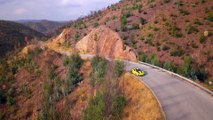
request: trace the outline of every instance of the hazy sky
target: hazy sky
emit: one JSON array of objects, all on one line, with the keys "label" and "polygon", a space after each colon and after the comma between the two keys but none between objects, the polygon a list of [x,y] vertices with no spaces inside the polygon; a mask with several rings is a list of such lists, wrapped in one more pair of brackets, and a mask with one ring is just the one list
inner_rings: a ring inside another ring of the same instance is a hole
[{"label": "hazy sky", "polygon": [[98,10],[104,8],[113,3],[115,3],[119,1],[120,0],[0,0],[0,19],[9,20],[31,19],[39,19],[60,20],[68,20],[75,19],[81,16],[87,15],[91,11]]}]

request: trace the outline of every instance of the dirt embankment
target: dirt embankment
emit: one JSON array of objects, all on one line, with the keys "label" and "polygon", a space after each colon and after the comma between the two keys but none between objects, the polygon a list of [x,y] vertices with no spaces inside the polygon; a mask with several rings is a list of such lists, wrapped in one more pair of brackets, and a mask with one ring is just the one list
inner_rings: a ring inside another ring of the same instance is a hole
[{"label": "dirt embankment", "polygon": [[119,35],[115,32],[108,28],[104,26],[101,26],[96,29],[93,30],[86,36],[76,44],[76,48],[80,53],[93,54],[111,58],[116,58],[129,60],[134,61],[136,61],[136,55],[134,51],[130,47],[125,45]]}]

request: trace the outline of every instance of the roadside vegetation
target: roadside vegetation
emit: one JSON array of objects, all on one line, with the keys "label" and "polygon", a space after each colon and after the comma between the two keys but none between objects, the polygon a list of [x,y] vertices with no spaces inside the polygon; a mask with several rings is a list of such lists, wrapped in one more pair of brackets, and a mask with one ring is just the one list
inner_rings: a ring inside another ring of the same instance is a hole
[{"label": "roadside vegetation", "polygon": [[149,63],[156,66],[161,67],[168,70],[173,72],[184,76],[191,79],[201,81],[199,82],[205,83],[205,80],[206,82],[208,76],[206,71],[201,67],[197,66],[194,60],[189,56],[185,56],[183,62],[183,64],[179,65],[178,65],[173,62],[167,61],[169,62],[161,62],[155,54],[153,54],[150,56],[149,56],[143,52],[139,52],[139,60],[143,62]]},{"label": "roadside vegetation", "polygon": [[126,99],[125,98],[121,92],[118,87],[118,82],[117,78],[121,76],[124,71],[123,67],[124,67],[122,62],[121,61],[117,61],[114,63],[112,63],[103,58],[99,57],[94,57],[92,60],[91,64],[92,68],[92,71],[90,75],[90,83],[91,85],[94,89],[99,88],[95,95],[90,99],[88,106],[85,110],[83,119],[86,120],[91,120],[98,119],[96,120],[107,119],[113,120],[117,119],[120,119],[121,115],[121,114],[126,103]]},{"label": "roadside vegetation", "polygon": [[127,101],[122,114],[121,117],[122,120],[136,119],[145,120],[163,120],[164,118],[160,107],[156,100],[156,99],[149,89],[146,87],[144,83],[139,80],[138,79],[138,78],[133,75],[129,73],[125,73],[120,80],[119,85],[123,92],[126,100]]}]

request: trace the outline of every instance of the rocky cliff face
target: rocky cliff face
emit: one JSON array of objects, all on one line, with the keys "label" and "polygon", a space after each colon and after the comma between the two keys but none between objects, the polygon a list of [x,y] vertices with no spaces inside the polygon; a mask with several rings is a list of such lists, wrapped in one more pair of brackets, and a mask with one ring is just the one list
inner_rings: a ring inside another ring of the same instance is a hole
[{"label": "rocky cliff face", "polygon": [[134,51],[128,46],[124,45],[124,44],[122,40],[118,34],[110,29],[104,26],[101,26],[93,30],[86,36],[76,44],[76,48],[80,53],[93,54],[111,58],[125,59],[126,60],[136,61],[136,55]]}]

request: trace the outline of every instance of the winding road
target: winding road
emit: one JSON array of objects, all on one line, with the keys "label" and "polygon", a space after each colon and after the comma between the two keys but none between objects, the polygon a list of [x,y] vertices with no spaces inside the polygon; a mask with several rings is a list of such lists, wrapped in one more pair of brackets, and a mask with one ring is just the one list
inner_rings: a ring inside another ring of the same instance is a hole
[{"label": "winding road", "polygon": [[139,78],[146,83],[151,89],[154,93],[162,106],[163,110],[165,114],[166,120],[213,120],[213,97],[209,94],[202,90],[185,81],[181,80],[180,79],[160,70],[159,70],[142,64],[125,61],[126,69],[127,70],[131,70],[131,68],[136,67],[140,68],[148,74],[143,77]]},{"label": "winding road", "polygon": [[[141,69],[147,73],[144,77],[140,77],[141,80],[145,82],[145,83],[153,92],[157,98],[160,103],[165,114],[166,120],[213,120],[213,98],[211,95],[197,87],[185,81],[181,80],[177,77],[175,77],[166,72],[138,63],[126,61],[124,61],[126,70],[130,72],[131,68],[137,67]],[[90,59],[94,56],[90,55],[85,55],[81,54],[82,59]],[[59,52],[66,55],[69,55],[69,53],[63,52]]]}]

